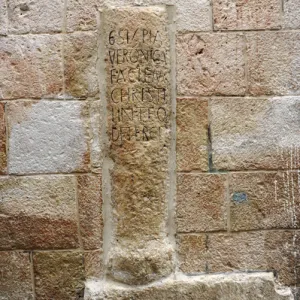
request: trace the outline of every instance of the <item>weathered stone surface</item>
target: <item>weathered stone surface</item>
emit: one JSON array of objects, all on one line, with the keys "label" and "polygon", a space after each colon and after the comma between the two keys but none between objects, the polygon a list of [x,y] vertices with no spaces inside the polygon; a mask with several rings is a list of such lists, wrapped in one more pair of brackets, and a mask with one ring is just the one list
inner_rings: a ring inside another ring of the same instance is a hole
[{"label": "weathered stone surface", "polygon": [[2,35],[6,35],[7,33],[7,27],[8,23],[7,14],[7,4],[6,0],[0,0],[0,36]]},{"label": "weathered stone surface", "polygon": [[90,125],[90,133],[91,139],[90,144],[91,148],[90,152],[91,160],[91,165],[92,171],[96,173],[100,173],[102,168],[103,160],[103,150],[101,146],[103,139],[102,129],[104,125],[103,109],[102,100],[95,100],[92,98],[88,98],[89,104],[90,119],[89,117]]},{"label": "weathered stone surface", "polygon": [[208,127],[208,108],[207,101],[191,98],[179,98],[177,101],[177,114],[176,118],[177,122],[177,137],[176,141],[177,143],[176,147],[177,161],[177,171],[184,171],[199,170],[208,171],[208,135],[207,131]]},{"label": "weathered stone surface", "polygon": [[89,152],[89,135],[87,117],[88,119],[88,108],[85,103],[78,101],[52,101],[42,100],[40,101],[19,101],[7,104],[7,109],[9,137],[9,172],[13,174],[75,172],[80,172],[89,170],[90,155]]},{"label": "weathered stone surface", "polygon": [[176,281],[171,278],[157,284],[137,289],[133,288],[126,288],[115,285],[102,283],[101,281],[88,281],[85,290],[85,300],[126,300],[130,299],[141,300],[152,300],[156,299],[163,300],[173,300],[177,299],[188,300],[210,300],[214,299],[231,300],[255,300],[259,299],[270,300],[291,300],[291,289],[287,288],[280,288],[274,285],[273,273],[258,273],[254,274],[242,274],[203,276],[189,277],[181,276]]},{"label": "weathered stone surface", "polygon": [[300,43],[298,42],[300,38],[300,32],[255,32],[255,33],[246,33],[247,45],[248,69],[249,92],[253,95],[291,95],[300,93]]},{"label": "weathered stone surface", "polygon": [[6,130],[5,111],[5,103],[0,103],[0,174],[5,174],[7,170],[7,163],[6,144]]},{"label": "weathered stone surface", "polygon": [[30,260],[29,253],[19,252],[14,251],[6,252],[0,251],[0,272],[1,276],[0,285],[0,299],[7,300],[11,299],[18,300],[24,299],[29,300],[34,300],[33,290],[32,289],[33,285],[31,275],[31,265]]},{"label": "weathered stone surface", "polygon": [[281,27],[281,2],[276,0],[253,0],[249,1],[241,0],[213,0],[213,2],[214,30],[240,30],[263,29],[277,29]]},{"label": "weathered stone surface", "polygon": [[300,28],[300,8],[299,1],[297,0],[283,0],[284,20],[284,26],[285,28],[296,29]]},{"label": "weathered stone surface", "polygon": [[0,84],[0,99],[27,98],[56,97],[62,93],[63,85],[63,69],[61,52],[62,48],[62,37],[59,35],[28,35],[24,36],[20,36],[0,37],[0,61],[1,65]]},{"label": "weathered stone surface", "polygon": [[101,248],[102,244],[102,231],[103,227],[102,212],[102,184],[100,175],[81,175],[77,177],[77,189],[78,206],[81,236],[83,244],[84,249],[90,250],[95,249]]},{"label": "weathered stone surface", "polygon": [[299,140],[298,113],[300,102],[300,97],[276,97],[272,98],[231,98],[213,99],[211,103],[211,124],[213,159],[214,168],[221,170],[278,169],[295,169],[299,168]]},{"label": "weathered stone surface", "polygon": [[35,281],[35,291],[37,299],[46,300],[50,299],[67,300],[82,299],[84,291],[84,275],[83,254],[79,252],[58,251],[56,252],[38,252],[34,253],[33,257]]},{"label": "weathered stone surface", "polygon": [[197,1],[191,0],[177,0],[173,2],[175,3],[177,10],[177,15],[178,15],[176,23],[177,25],[177,29],[181,31],[208,31],[212,29],[211,10],[210,0],[201,0]]},{"label": "weathered stone surface", "polygon": [[104,273],[103,262],[103,254],[102,250],[96,250],[92,251],[85,251],[84,254],[85,275],[86,278],[96,278],[98,279],[102,277]]},{"label": "weathered stone surface", "polygon": [[0,237],[0,249],[34,249],[73,248],[78,247],[78,234],[76,206],[76,183],[73,177],[69,176],[56,176],[47,176],[13,177],[0,177],[1,202],[0,203],[0,222],[1,226]]},{"label": "weathered stone surface", "polygon": [[29,1],[15,0],[9,0],[8,3],[9,33],[17,34],[32,33],[46,33],[61,32],[63,24],[64,2],[63,0],[44,1],[38,0]]},{"label": "weathered stone surface", "polygon": [[178,93],[182,95],[238,95],[243,95],[245,92],[246,81],[245,83],[244,56],[245,44],[243,35],[234,33],[223,33],[215,34],[205,33],[199,34],[189,33],[187,34],[178,35],[177,42],[177,73]]},{"label": "weathered stone surface", "polygon": [[168,166],[171,128],[170,53],[169,35],[167,31],[168,19],[166,9],[161,6],[156,7],[141,7],[106,10],[103,15],[104,21],[104,41],[106,49],[106,79],[107,117],[107,130],[109,141],[109,155],[114,164],[111,172],[111,210],[113,235],[111,239],[111,246],[108,258],[108,269],[111,276],[120,281],[132,284],[143,284],[167,276],[172,270],[172,249],[166,238],[166,224],[168,212],[168,202],[167,198],[168,188],[167,181],[169,177]]},{"label": "weathered stone surface", "polygon": [[230,217],[231,230],[239,231],[240,230],[263,229],[286,228],[299,228],[300,208],[300,199],[299,190],[300,174],[297,172],[256,173],[231,173],[229,176],[229,191],[231,200]]},{"label": "weathered stone surface", "polygon": [[226,184],[227,176],[224,174],[182,174],[177,176],[177,207],[176,211],[177,225],[177,232],[192,232],[222,230],[226,230],[226,208],[227,204],[226,197]]},{"label": "weathered stone surface", "polygon": [[102,1],[92,0],[87,1],[81,0],[69,0],[67,7],[67,31],[91,30],[96,29],[97,23],[97,9],[99,10],[105,7],[120,7],[136,5],[146,6],[160,4],[176,5],[177,13],[177,29],[182,31],[186,30],[195,31],[207,31],[212,29],[211,14],[211,9],[209,0],[202,0],[198,1],[190,0],[116,0],[100,0]]},{"label": "weathered stone surface", "polygon": [[97,53],[98,49],[97,44],[97,32],[76,32],[78,33],[69,34],[66,38],[64,45],[65,80],[66,90],[67,97],[76,98],[86,98],[90,96],[97,96],[99,91],[97,70],[96,72]]},{"label": "weathered stone surface", "polygon": [[[246,271],[249,270],[276,271],[277,276],[280,283],[287,286],[299,285],[299,279],[298,268],[300,256],[299,250],[300,234],[298,231],[257,231],[255,232],[248,232],[232,234],[213,234],[209,236],[207,245],[208,251],[206,255],[208,266],[208,271],[213,273],[218,272]],[[199,258],[201,262],[204,254],[201,253]],[[191,260],[189,265],[193,266]],[[193,272],[193,267],[190,271]]]},{"label": "weathered stone surface", "polygon": [[178,247],[177,251],[177,255],[179,262],[179,268],[182,272],[187,273],[194,273],[202,273],[206,272],[206,261],[205,257],[207,250],[206,248],[208,239],[207,235],[203,234],[191,234],[187,235],[178,235],[177,241]]}]

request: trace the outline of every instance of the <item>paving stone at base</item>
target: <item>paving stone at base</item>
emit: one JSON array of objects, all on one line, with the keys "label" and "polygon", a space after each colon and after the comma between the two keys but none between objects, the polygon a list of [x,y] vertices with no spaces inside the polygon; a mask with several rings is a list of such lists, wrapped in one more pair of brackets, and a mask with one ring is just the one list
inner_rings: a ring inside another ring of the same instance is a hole
[{"label": "paving stone at base", "polygon": [[291,288],[279,288],[275,286],[273,275],[272,273],[257,273],[255,274],[242,274],[220,275],[211,275],[192,277],[186,277],[182,274],[176,281],[170,278],[147,287],[139,288],[127,288],[123,286],[114,285],[113,283],[104,283],[100,281],[87,281],[85,291],[85,300],[177,300],[210,300],[214,299],[221,300],[255,300],[259,299],[270,300],[292,300]]}]

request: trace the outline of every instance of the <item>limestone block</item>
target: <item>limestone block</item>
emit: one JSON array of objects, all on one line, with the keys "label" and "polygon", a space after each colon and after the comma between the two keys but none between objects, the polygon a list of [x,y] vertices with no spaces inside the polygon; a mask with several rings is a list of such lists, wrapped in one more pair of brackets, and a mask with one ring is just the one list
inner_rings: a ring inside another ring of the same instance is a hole
[{"label": "limestone block", "polygon": [[[207,255],[208,271],[212,273],[217,272],[230,272],[238,270],[243,271],[249,270],[276,271],[278,282],[286,286],[299,285],[299,277],[298,268],[300,256],[299,249],[299,239],[300,235],[298,231],[257,231],[255,232],[247,232],[232,234],[218,234],[210,235],[208,241],[208,251]],[[200,262],[202,259],[202,254],[200,254]]]},{"label": "limestone block", "polygon": [[227,176],[224,174],[179,174],[177,180],[177,206],[176,210],[177,228],[177,232],[196,232],[207,231],[226,230],[227,225],[226,222],[227,217],[226,210],[227,203],[226,198],[226,184]]},{"label": "limestone block", "polygon": [[299,15],[300,11],[300,5],[298,0],[285,0],[283,1],[284,19],[284,27],[290,29],[296,29],[300,28],[300,19]]},{"label": "limestone block", "polygon": [[85,300],[125,300],[129,299],[140,300],[173,300],[177,299],[188,300],[210,300],[214,299],[227,300],[255,300],[259,299],[270,300],[292,300],[291,288],[281,288],[275,285],[272,273],[257,273],[255,274],[239,274],[186,277],[181,275],[177,280],[169,279],[163,281],[157,284],[140,288],[128,287],[119,286],[111,283],[107,284],[96,281],[88,281],[85,290]]},{"label": "limestone block", "polygon": [[177,143],[176,147],[177,161],[177,171],[184,171],[199,170],[208,171],[208,135],[207,131],[208,123],[208,107],[206,99],[203,101],[198,99],[180,98],[177,101],[177,137],[176,141]]},{"label": "limestone block", "polygon": [[7,171],[7,165],[6,142],[6,130],[5,111],[5,103],[0,103],[0,174],[5,174]]},{"label": "limestone block", "polygon": [[0,221],[1,225],[0,238],[0,249],[56,249],[73,248],[78,247],[78,232],[76,206],[76,183],[73,177],[69,176],[56,176],[51,175],[47,176],[13,177],[0,177],[1,202],[0,203]]},{"label": "limestone block", "polygon": [[86,251],[84,252],[85,272],[85,276],[87,279],[92,278],[96,278],[98,279],[102,277],[104,273],[103,258],[103,254],[102,250],[96,250],[92,251]]},{"label": "limestone block", "polygon": [[64,2],[63,0],[42,1],[40,0],[26,1],[18,0],[8,0],[7,3],[8,3],[9,33],[15,34],[34,33],[46,33],[61,32],[63,24]]},{"label": "limestone block", "polygon": [[225,98],[213,99],[211,103],[211,126],[213,157],[213,164],[216,169],[221,170],[286,169],[295,169],[299,168],[299,140],[298,113],[300,102],[299,97],[275,97],[271,98]]},{"label": "limestone block", "polygon": [[211,9],[209,0],[202,0],[198,1],[190,0],[116,0],[103,0],[99,1],[93,0],[86,1],[82,0],[69,0],[67,6],[67,31],[94,30],[97,25],[97,10],[101,10],[105,7],[140,6],[147,6],[159,4],[159,5],[164,4],[173,5],[176,7],[177,15],[177,19],[176,21],[178,30],[185,31],[185,30],[196,31],[207,31],[212,29],[211,18]]},{"label": "limestone block", "polygon": [[59,35],[27,35],[25,36],[18,36],[0,37],[0,54],[1,64],[0,85],[0,99],[30,98],[53,97],[57,97],[62,93],[63,85],[63,69],[61,52],[62,48],[62,37]]},{"label": "limestone block", "polygon": [[35,287],[36,299],[46,300],[50,299],[65,300],[82,299],[84,286],[83,282],[84,280],[84,275],[83,254],[79,252],[61,251],[55,252],[35,252],[33,256]]},{"label": "limestone block", "polygon": [[204,234],[193,234],[183,235],[179,234],[177,240],[177,244],[178,246],[177,251],[177,255],[179,263],[179,268],[181,272],[188,273],[195,273],[202,273],[206,272],[206,263],[207,243],[208,237]]},{"label": "limestone block", "polygon": [[109,273],[114,279],[130,284],[144,284],[167,276],[172,270],[172,248],[166,237],[166,225],[168,213],[168,199],[169,161],[171,130],[171,104],[170,51],[169,34],[167,30],[168,16],[164,6],[155,7],[136,7],[112,9],[103,12],[103,38],[105,45],[107,118],[108,152],[112,167],[105,172],[110,172],[112,238],[107,261]]},{"label": "limestone block", "polygon": [[77,177],[77,190],[78,206],[80,226],[81,237],[83,244],[84,249],[90,250],[95,249],[101,248],[102,244],[102,231],[103,227],[102,212],[102,184],[100,175],[81,175]]},{"label": "limestone block", "polygon": [[103,144],[103,136],[102,132],[105,130],[102,130],[104,125],[103,109],[103,105],[101,100],[97,100],[90,98],[87,100],[89,101],[90,123],[90,133],[91,141],[90,139],[91,153],[91,165],[92,171],[96,173],[100,173],[102,168],[103,160],[103,150],[101,145]]},{"label": "limestone block", "polygon": [[300,200],[299,189],[300,175],[298,172],[256,173],[231,173],[229,176],[229,191],[231,203],[230,210],[230,218],[231,230],[237,231],[242,230],[260,229],[293,228],[299,228],[300,206]]},{"label": "limestone block", "polygon": [[93,96],[98,96],[99,89],[98,82],[98,77],[96,69],[98,47],[97,46],[97,32],[77,32],[72,34],[67,35],[64,44],[65,83],[65,88],[66,96],[72,98],[85,98]]},{"label": "limestone block", "polygon": [[214,29],[217,30],[242,30],[265,29],[277,29],[281,28],[281,2],[277,0],[252,0],[248,1],[242,0],[213,0]]},{"label": "limestone block", "polygon": [[20,299],[33,300],[34,296],[32,288],[33,286],[31,275],[31,265],[30,260],[29,253],[13,251],[6,252],[2,251],[0,253],[0,272],[1,276],[0,285],[0,298],[4,300],[9,299],[22,300]]},{"label": "limestone block", "polygon": [[52,101],[43,100],[39,101],[20,101],[8,103],[8,109],[9,150],[9,173],[14,174],[45,173],[55,173],[62,172],[66,173],[87,171],[89,168],[90,157],[89,144],[88,117],[88,107],[84,102],[76,101]]},{"label": "limestone block", "polygon": [[246,81],[245,80],[245,62],[244,60],[245,42],[243,35],[238,33],[220,33],[216,34],[204,33],[190,33],[177,36],[177,75],[178,93],[181,95],[237,95],[243,95],[245,92]]},{"label": "limestone block", "polygon": [[0,3],[0,36],[2,35],[6,35],[7,33],[7,27],[8,23],[7,14],[7,2],[5,0],[1,0]]},{"label": "limestone block", "polygon": [[249,93],[253,95],[292,95],[299,94],[300,88],[300,46],[299,42],[300,36],[300,32],[277,32],[255,32],[246,34],[247,45]]}]

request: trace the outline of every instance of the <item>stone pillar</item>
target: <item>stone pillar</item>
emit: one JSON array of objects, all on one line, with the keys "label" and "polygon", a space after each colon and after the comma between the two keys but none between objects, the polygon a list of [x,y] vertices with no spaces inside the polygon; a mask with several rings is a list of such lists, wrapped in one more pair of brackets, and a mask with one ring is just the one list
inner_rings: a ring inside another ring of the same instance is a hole
[{"label": "stone pillar", "polygon": [[106,124],[108,159],[111,163],[106,172],[110,182],[106,185],[107,194],[106,205],[110,213],[110,221],[106,224],[104,246],[107,250],[105,256],[108,275],[118,281],[130,284],[145,284],[169,275],[173,270],[173,248],[169,242],[167,226],[170,177],[171,124],[172,106],[170,48],[170,38],[168,30],[168,16],[167,9],[161,5],[156,7],[134,7],[110,9],[106,10],[101,14],[102,28],[102,50],[105,54],[105,72]]}]

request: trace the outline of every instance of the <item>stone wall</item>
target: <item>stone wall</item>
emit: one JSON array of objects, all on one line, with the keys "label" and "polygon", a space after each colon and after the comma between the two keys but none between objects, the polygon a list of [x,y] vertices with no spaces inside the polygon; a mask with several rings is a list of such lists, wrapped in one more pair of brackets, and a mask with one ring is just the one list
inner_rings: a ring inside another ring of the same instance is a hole
[{"label": "stone wall", "polygon": [[[300,117],[300,0],[48,0],[0,0],[0,300],[31,299],[186,299],[193,300],[300,299]],[[145,97],[138,100],[131,108],[132,118],[124,119],[131,112],[117,101],[115,89],[126,89],[124,96],[138,99],[138,88],[145,92]],[[152,61],[127,61],[128,50],[138,48],[144,56],[153,54]],[[145,75],[127,74],[127,81],[119,76],[121,67],[137,69]],[[154,100],[152,90],[159,92],[153,106],[139,107],[146,98]],[[135,129],[134,136],[120,131],[125,127]],[[148,70],[158,81],[147,81]]]}]

